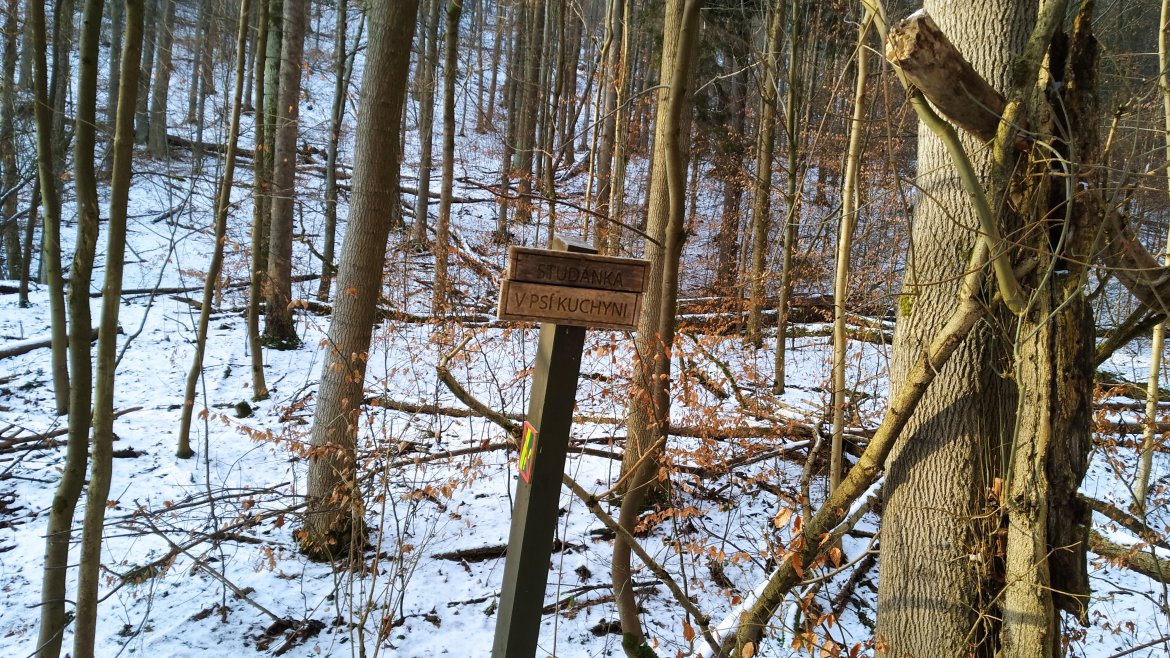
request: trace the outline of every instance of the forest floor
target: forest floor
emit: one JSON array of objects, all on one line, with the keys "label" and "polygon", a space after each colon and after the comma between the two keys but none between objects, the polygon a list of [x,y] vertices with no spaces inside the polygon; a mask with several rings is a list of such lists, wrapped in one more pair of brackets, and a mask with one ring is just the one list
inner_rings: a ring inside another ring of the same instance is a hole
[{"label": "forest floor", "polygon": [[[464,408],[438,378],[436,364],[458,344],[448,363],[457,380],[487,406],[520,418],[526,410],[537,331],[494,320],[494,298],[506,251],[492,242],[496,205],[475,181],[495,181],[499,139],[468,130],[459,140],[458,196],[482,201],[456,205],[458,323],[383,319],[370,354],[360,452],[370,545],[348,564],[311,563],[295,549],[308,463],[303,460],[329,317],[302,310],[296,313],[302,348],[264,353],[270,400],[252,402],[243,304],[251,205],[250,170],[235,182],[224,289],[217,298],[196,408],[194,459],[175,458],[183,383],[192,359],[198,297],[213,241],[209,230],[217,164],[208,159],[201,174],[183,150],[168,165],[144,158],[136,163],[119,344],[125,353],[117,373],[116,456],[107,521],[97,655],[195,656],[261,653],[292,656],[487,656],[490,652],[516,478],[516,453],[502,428],[486,419],[444,412]],[[824,434],[831,349],[823,325],[804,325],[789,349],[788,392],[770,399],[774,338],[753,350],[739,336],[697,329],[679,337],[672,424],[680,428],[670,445],[673,504],[645,516],[641,541],[705,612],[727,627],[763,581],[787,543],[803,499],[824,500],[824,481],[817,475],[802,492],[801,479],[813,437]],[[47,436],[65,426],[55,414],[47,348],[0,361],[0,655],[22,657],[35,653],[45,524],[64,450]],[[602,522],[564,489],[541,634],[541,656],[622,656],[610,583],[611,542]],[[630,333],[590,330],[583,363],[567,473],[588,491],[606,492],[618,478],[633,346]],[[1068,656],[1166,655],[1164,643],[1124,653],[1170,634],[1167,587],[1098,559],[1091,566],[1093,593],[1087,628],[1069,623]],[[814,634],[847,649],[871,640],[876,601],[876,515],[868,514],[842,544],[850,567],[803,591],[821,611],[836,610],[837,623]],[[664,585],[643,567],[634,574],[648,634],[661,656],[703,656],[689,621]],[[384,309],[426,316],[433,260],[401,246],[404,234],[394,233],[386,263]],[[850,386],[858,392],[857,433],[877,425],[887,394],[888,346],[854,341],[850,343]],[[1102,433],[1082,492],[1126,508],[1135,455],[1118,436]],[[317,274],[323,184],[312,162],[302,163],[294,275]],[[49,334],[47,289],[35,286],[28,309],[18,307],[16,294],[0,293],[0,347]],[[326,73],[309,69],[304,113],[305,141],[323,143],[330,82]],[[782,657],[806,630],[799,606],[789,600],[761,654]],[[1158,453],[1150,525],[1165,532],[1170,522],[1170,460]],[[1106,369],[1129,381],[1144,381],[1149,346],[1140,341],[1113,356]],[[1094,525],[1116,542],[1138,542],[1099,515]],[[517,228],[516,244],[542,245],[543,228]],[[686,294],[699,294],[707,283],[697,269],[684,273]],[[1126,420],[1140,432],[1137,414],[1113,408],[1101,420]],[[407,145],[406,185],[415,171],[418,144]],[[295,283],[296,297],[313,299],[317,281]],[[701,258],[711,244],[692,239],[687,258]],[[64,249],[70,254],[73,226],[66,225]],[[631,166],[631,179],[644,172],[645,162]],[[740,397],[766,406],[744,409]]]}]

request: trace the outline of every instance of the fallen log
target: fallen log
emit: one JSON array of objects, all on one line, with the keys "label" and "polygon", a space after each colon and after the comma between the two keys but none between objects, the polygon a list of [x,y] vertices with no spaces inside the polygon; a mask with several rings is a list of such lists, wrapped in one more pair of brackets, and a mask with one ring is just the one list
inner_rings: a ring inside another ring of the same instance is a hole
[{"label": "fallen log", "polygon": [[1095,529],[1089,529],[1089,550],[1104,558],[1113,566],[1125,568],[1148,577],[1162,583],[1170,584],[1170,560],[1164,559],[1143,550],[1145,545],[1140,543],[1131,547],[1124,546],[1108,539]]},{"label": "fallen log", "polygon": [[[52,341],[51,337],[38,337],[10,343],[0,346],[0,359],[4,359],[21,355],[38,349],[50,347]],[[98,335],[98,328],[94,327],[91,332],[90,342],[96,341]]]},{"label": "fallen log", "polygon": [[[177,287],[133,288],[123,289],[121,293],[122,297],[141,295],[166,295],[202,291],[205,285],[201,283],[193,286]],[[291,282],[296,283],[315,280],[319,278],[319,274],[306,274],[291,277]],[[228,290],[244,288],[250,286],[250,281],[245,281],[220,286],[220,290]],[[90,292],[90,298],[102,298],[103,292]]]}]

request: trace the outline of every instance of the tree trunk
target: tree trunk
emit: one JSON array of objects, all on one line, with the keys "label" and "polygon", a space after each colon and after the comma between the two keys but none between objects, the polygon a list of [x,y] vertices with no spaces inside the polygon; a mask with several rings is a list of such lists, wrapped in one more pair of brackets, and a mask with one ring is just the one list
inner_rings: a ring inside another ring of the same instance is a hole
[{"label": "tree trunk", "polygon": [[433,144],[436,74],[438,63],[438,39],[442,5],[444,0],[426,0],[430,3],[427,8],[424,38],[426,48],[420,48],[420,59],[416,84],[416,96],[418,104],[420,153],[419,176],[415,207],[415,222],[412,228],[411,241],[417,245],[426,245],[429,208],[430,180],[433,167]]},{"label": "tree trunk", "polygon": [[[1013,396],[996,371],[995,339],[988,327],[978,327],[967,338],[939,375],[940,384],[926,394],[887,462],[876,636],[879,656],[933,655],[942,648],[956,654],[981,646],[994,629],[986,628],[988,604],[984,584],[990,577],[990,558],[975,541],[987,532],[977,527],[992,482],[987,477],[998,470],[992,448],[1005,442]],[[955,245],[969,248],[977,238],[978,221],[942,141],[925,127],[919,127],[917,184],[923,192],[914,212],[903,292],[899,302],[891,375],[893,394],[943,322],[965,264],[955,258]],[[1011,65],[1034,24],[1035,3],[1024,0],[993,0],[972,6],[928,0],[925,9],[971,63],[995,88],[1008,89]],[[965,135],[962,140],[978,171],[987,172],[990,158],[978,141]]]},{"label": "tree trunk", "polygon": [[[669,80],[669,87],[660,91],[654,158],[656,165],[650,188],[648,232],[658,240],[658,245],[645,244],[650,263],[648,284],[638,328],[636,353],[643,356],[635,363],[626,445],[621,469],[628,477],[618,522],[632,533],[649,489],[655,484],[659,470],[658,455],[662,452],[669,425],[669,392],[671,348],[673,343],[679,267],[684,238],[686,157],[685,138],[689,131],[693,73],[698,41],[699,10],[702,3],[697,0],[682,0],[669,3],[663,32],[662,69]],[[620,534],[615,540],[612,562],[612,577],[626,655],[634,658],[652,653],[642,631],[631,576],[631,546]]]},{"label": "tree trunk", "polygon": [[[1146,424],[1144,430],[1138,471],[1134,487],[1134,504],[1143,514],[1146,509],[1148,487],[1152,468],[1153,451],[1156,441],[1157,408],[1159,396],[1162,354],[1165,342],[1166,323],[1160,323],[1155,327],[1151,343],[1151,355],[1147,387]],[[1170,151],[1170,70],[1166,70],[1170,63],[1170,0],[1162,0],[1158,46],[1159,64],[1159,80],[1163,96],[1165,137],[1166,148]],[[1167,236],[1164,264],[1170,263],[1170,235]],[[1170,184],[1170,169],[1166,176]]]},{"label": "tree trunk", "polygon": [[493,42],[491,62],[491,71],[490,84],[482,124],[477,121],[476,132],[483,133],[494,129],[495,108],[497,101],[497,84],[501,50],[501,44],[504,40],[507,22],[505,8],[497,2],[493,16],[494,28],[493,33]]},{"label": "tree trunk", "polygon": [[116,92],[120,84],[120,62],[124,30],[124,3],[120,2],[109,2],[111,27],[110,36],[108,80],[106,107],[106,122],[107,130],[112,135],[116,119]]},{"label": "tree trunk", "polygon": [[265,101],[265,77],[267,69],[267,46],[269,38],[270,8],[272,0],[260,0],[257,21],[258,27],[256,61],[253,71],[255,78],[255,128],[253,169],[253,218],[252,216],[248,305],[246,318],[253,396],[255,400],[267,399],[269,395],[263,369],[263,350],[260,333],[260,298],[262,294],[266,268],[264,240],[267,214],[269,206],[266,202],[268,191],[267,179],[264,174],[268,155],[267,147],[268,141]]},{"label": "tree trunk", "polygon": [[786,341],[790,300],[793,288],[793,265],[800,218],[801,196],[800,192],[801,162],[801,124],[799,118],[799,109],[803,104],[800,93],[803,82],[800,75],[805,49],[801,29],[802,11],[798,0],[792,0],[789,12],[789,47],[785,126],[787,157],[787,185],[785,197],[787,207],[785,219],[778,307],[773,392],[779,395],[784,393],[786,374]]},{"label": "tree trunk", "polygon": [[164,18],[158,39],[153,88],[151,93],[148,127],[148,148],[153,157],[163,159],[167,157],[167,118],[169,83],[172,67],[173,27],[175,23],[176,0],[161,0],[163,4],[161,14]]},{"label": "tree trunk", "polygon": [[445,32],[445,49],[443,99],[443,156],[439,214],[434,245],[435,273],[432,304],[432,315],[442,316],[447,311],[448,271],[448,247],[455,154],[455,85],[457,74],[458,41],[459,23],[462,10],[462,0],[451,0],[447,12]]},{"label": "tree trunk", "polygon": [[[65,623],[64,608],[69,551],[74,514],[84,481],[88,457],[91,410],[92,367],[89,341],[75,340],[68,346],[71,376],[69,425],[65,461],[49,512],[42,580],[42,605],[39,643],[42,657],[59,655]],[[78,213],[77,244],[70,273],[69,304],[70,333],[76,337],[87,335],[91,329],[89,290],[99,228],[98,202],[94,161],[98,54],[103,0],[87,0],[84,9],[79,59],[77,104],[75,122],[75,164]]]},{"label": "tree trunk", "polygon": [[149,104],[153,68],[155,55],[156,30],[152,28],[158,24],[159,9],[161,0],[144,0],[145,24],[153,27],[144,31],[144,40],[142,46],[141,66],[138,78],[139,82],[139,87],[136,98],[135,120],[136,124],[135,139],[137,143],[146,144],[149,134]]},{"label": "tree trunk", "polygon": [[225,151],[223,175],[216,201],[214,230],[215,242],[210,263],[205,278],[202,301],[198,323],[195,350],[192,366],[187,377],[183,403],[176,456],[186,460],[195,454],[190,445],[190,431],[198,383],[201,374],[214,292],[218,284],[222,267],[227,228],[227,218],[234,181],[235,160],[244,92],[244,82],[246,59],[247,19],[251,0],[241,0],[239,28],[236,45],[235,84],[228,138]]},{"label": "tree trunk", "polygon": [[336,179],[337,155],[348,87],[350,69],[347,65],[346,40],[348,17],[348,0],[339,0],[337,6],[334,61],[336,73],[329,139],[327,147],[325,186],[325,233],[323,249],[322,270],[317,296],[320,301],[328,301],[331,284],[336,268],[335,263],[335,249],[338,191]]},{"label": "tree trunk", "polygon": [[400,128],[418,0],[384,1],[369,4],[370,33],[358,121],[352,204],[338,272],[338,289],[348,293],[338,295],[329,329],[328,348],[312,428],[313,456],[310,461],[308,488],[309,504],[301,547],[309,554],[324,557],[347,553],[352,539],[361,545],[362,507],[356,481],[355,451],[365,370],[389,229],[386,218],[394,212],[400,188],[398,159],[384,156],[399,153]]},{"label": "tree trunk", "polygon": [[105,515],[112,474],[114,385],[117,360],[117,330],[121,299],[128,202],[133,154],[135,97],[138,87],[139,66],[143,36],[143,0],[126,0],[126,25],[114,144],[102,308],[99,329],[97,363],[94,392],[92,464],[90,474],[81,547],[73,656],[79,658],[93,658],[101,568],[101,552]]},{"label": "tree trunk", "polygon": [[51,324],[53,339],[51,365],[53,376],[56,411],[59,416],[69,411],[69,380],[67,354],[67,325],[61,263],[60,231],[61,227],[61,205],[57,170],[54,159],[56,151],[54,136],[61,136],[60,132],[53,132],[52,102],[50,94],[44,5],[31,1],[28,5],[28,18],[32,27],[35,88],[34,116],[36,125],[37,161],[43,211],[43,244],[41,252],[42,269],[47,273]]},{"label": "tree trunk", "polygon": [[174,41],[174,13],[176,6],[175,0],[163,0],[163,9],[160,14],[164,16],[158,38],[158,55],[154,64],[154,83],[151,89],[149,126],[148,124],[146,142],[152,156],[158,158],[166,158],[166,112],[167,98],[171,88],[171,45]]},{"label": "tree trunk", "polygon": [[833,338],[831,410],[832,420],[829,478],[829,491],[835,490],[843,475],[843,450],[846,398],[845,378],[847,351],[846,315],[853,234],[857,224],[860,203],[858,197],[858,171],[861,165],[861,147],[862,135],[865,130],[865,88],[868,76],[868,54],[866,43],[873,16],[867,11],[858,35],[856,87],[845,168],[844,181],[841,192],[842,204],[836,258],[833,305]]},{"label": "tree trunk", "polygon": [[[16,101],[14,84],[0,85],[0,166],[3,170],[3,190],[13,190],[20,185],[21,178],[16,159],[17,148],[15,126]],[[4,223],[3,238],[7,278],[15,280],[20,279],[24,258],[21,246],[21,238],[18,217],[18,194],[12,193],[5,200],[0,208],[0,223]],[[15,81],[18,54],[17,43],[18,25],[17,18],[19,9],[18,0],[6,0],[3,40],[2,64],[0,68],[0,76],[7,81]]]},{"label": "tree trunk", "polygon": [[622,55],[621,46],[625,23],[625,0],[610,0],[608,4],[605,39],[602,49],[603,67],[600,71],[599,92],[602,96],[599,114],[600,128],[596,151],[596,163],[594,167],[596,210],[600,216],[597,220],[597,228],[594,232],[594,245],[600,252],[608,246],[607,236],[615,229],[609,222],[611,176],[616,135],[617,98],[618,90],[624,81],[618,75]]},{"label": "tree trunk", "polygon": [[294,220],[298,122],[300,101],[300,87],[307,5],[307,0],[285,0],[283,10],[283,30],[280,69],[280,96],[277,109],[278,115],[274,138],[273,173],[273,196],[271,208],[267,296],[266,301],[265,341],[271,348],[290,349],[300,345],[290,306],[291,301],[292,239]]},{"label": "tree trunk", "polygon": [[747,337],[751,344],[758,347],[762,343],[761,323],[764,300],[765,268],[769,244],[768,236],[771,223],[771,192],[773,157],[775,141],[775,116],[778,84],[776,75],[779,43],[784,16],[783,6],[778,2],[774,8],[762,64],[760,109],[756,145],[756,164],[753,183],[752,226],[752,250]]},{"label": "tree trunk", "polygon": [[[72,53],[75,36],[75,23],[76,5],[75,0],[56,0],[53,24],[53,64],[50,88],[52,107],[52,128],[55,138],[52,143],[54,173],[59,179],[65,171],[70,141],[66,136],[67,115],[66,106],[72,84]],[[59,197],[63,186],[58,186]],[[42,268],[42,274],[47,276],[47,271]]]},{"label": "tree trunk", "polygon": [[517,93],[519,120],[517,124],[516,152],[514,158],[516,168],[517,194],[520,198],[516,206],[515,221],[523,226],[531,223],[533,202],[532,198],[538,113],[542,102],[543,89],[539,85],[540,72],[543,64],[543,30],[545,7],[545,0],[528,0],[521,10],[522,15],[519,20],[526,21],[527,35],[520,74],[522,78]]}]

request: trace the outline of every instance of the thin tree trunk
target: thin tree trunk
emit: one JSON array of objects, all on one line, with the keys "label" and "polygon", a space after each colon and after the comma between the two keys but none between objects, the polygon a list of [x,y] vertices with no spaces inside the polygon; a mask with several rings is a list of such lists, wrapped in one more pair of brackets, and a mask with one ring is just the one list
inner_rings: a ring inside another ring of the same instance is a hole
[{"label": "thin tree trunk", "polygon": [[329,139],[327,147],[325,185],[325,232],[322,259],[322,271],[317,296],[320,301],[328,301],[330,286],[336,270],[335,253],[338,191],[336,177],[338,146],[344,113],[351,68],[346,51],[346,37],[348,18],[348,0],[338,0],[336,22],[334,62],[336,74]]},{"label": "thin tree trunk", "polygon": [[268,205],[265,201],[268,193],[267,181],[263,174],[268,156],[265,99],[265,76],[267,68],[266,62],[271,0],[260,0],[257,22],[258,28],[256,61],[253,72],[255,77],[255,133],[254,149],[253,214],[251,230],[250,269],[250,279],[247,315],[246,319],[253,395],[254,400],[265,400],[269,396],[263,369],[263,350],[260,333],[260,304],[267,262],[263,259],[265,230]]},{"label": "thin tree trunk", "polygon": [[[1146,425],[1143,430],[1143,437],[1138,471],[1134,487],[1134,505],[1144,514],[1147,503],[1147,494],[1152,466],[1154,448],[1157,440],[1156,430],[1162,355],[1165,343],[1166,323],[1160,323],[1154,328],[1151,346],[1150,366],[1147,386]],[[1159,64],[1159,80],[1163,96],[1166,149],[1170,152],[1170,72],[1167,68],[1170,64],[1170,0],[1162,0],[1158,48]],[[1164,261],[1170,263],[1170,235],[1168,235]],[[1166,176],[1170,184],[1170,169]]]},{"label": "thin tree trunk", "polygon": [[482,133],[494,130],[495,107],[497,102],[497,83],[500,61],[501,47],[506,31],[507,22],[505,8],[497,2],[493,16],[494,28],[493,33],[493,47],[491,61],[491,70],[490,85],[487,97],[487,106],[483,116],[483,124],[477,122],[476,131]]},{"label": "thin tree trunk", "polygon": [[[60,178],[66,170],[66,164],[70,141],[66,136],[67,114],[67,102],[72,84],[72,53],[75,36],[75,22],[76,7],[75,0],[57,0],[53,25],[53,65],[50,86],[52,109],[52,128],[55,138],[52,143],[54,175]],[[58,186],[58,197],[62,188]],[[43,270],[42,274],[47,276],[47,271]]]},{"label": "thin tree trunk", "polygon": [[366,363],[390,225],[386,220],[398,202],[400,184],[398,159],[384,156],[400,152],[400,124],[405,97],[411,46],[416,22],[417,0],[372,3],[369,10],[370,34],[358,121],[352,205],[338,272],[338,288],[352,293],[337,296],[329,331],[328,348],[312,428],[313,455],[310,461],[308,487],[309,506],[302,542],[304,551],[325,558],[349,552],[351,539],[360,546],[365,542],[361,532],[363,525],[356,476],[355,449]]},{"label": "thin tree trunk", "polygon": [[93,658],[101,568],[101,553],[105,514],[112,475],[113,414],[118,327],[126,235],[127,212],[133,154],[135,97],[137,91],[143,36],[143,0],[126,0],[126,25],[114,144],[102,309],[99,329],[97,361],[94,394],[92,463],[87,493],[85,519],[82,536],[74,638],[74,658]]},{"label": "thin tree trunk", "polygon": [[[136,143],[146,144],[149,134],[149,103],[153,68],[154,64],[156,39],[156,29],[144,30],[140,73],[138,77],[139,87],[136,98],[135,119],[136,123],[135,138]],[[158,22],[159,9],[161,0],[144,0],[145,25],[156,26]]]},{"label": "thin tree trunk", "polygon": [[433,166],[433,145],[436,74],[438,63],[438,40],[441,11],[444,0],[427,0],[429,4],[426,14],[425,37],[425,48],[420,48],[420,62],[417,68],[418,74],[416,96],[418,103],[420,154],[418,189],[415,206],[415,222],[412,227],[411,240],[416,245],[426,245],[429,210],[430,180]]},{"label": "thin tree trunk", "polygon": [[110,38],[108,80],[106,104],[106,120],[107,130],[112,136],[116,118],[116,94],[120,84],[120,66],[124,27],[124,3],[120,2],[109,2],[110,12],[111,34]]},{"label": "thin tree trunk", "polygon": [[787,166],[786,210],[779,296],[773,391],[777,395],[784,393],[786,373],[786,338],[790,300],[793,288],[792,271],[800,216],[799,212],[801,197],[799,193],[800,175],[800,130],[798,97],[800,85],[799,73],[802,61],[802,42],[799,0],[791,0],[789,11],[789,54],[785,119],[785,129],[788,159]]},{"label": "thin tree trunk", "polygon": [[[656,480],[659,466],[656,454],[663,449],[669,422],[669,392],[671,349],[673,343],[679,267],[684,238],[686,167],[684,139],[689,130],[693,72],[698,40],[700,0],[672,1],[667,7],[663,41],[662,70],[670,79],[669,88],[660,92],[654,159],[659,163],[651,183],[649,233],[659,239],[658,246],[645,245],[650,259],[649,285],[638,333],[634,383],[629,414],[629,431],[622,471],[630,477],[621,505],[619,523],[632,533],[645,498]],[[630,658],[653,655],[644,635],[632,584],[631,548],[625,536],[615,538],[611,573],[621,625],[623,649]]]},{"label": "thin tree trunk", "polygon": [[[608,227],[608,240],[603,253],[619,256],[622,246],[622,225],[616,222],[625,222],[626,169],[628,160],[629,117],[630,111],[627,105],[634,82],[629,74],[630,30],[626,28],[628,21],[623,21],[621,34],[620,57],[615,75],[619,81],[615,109],[615,136],[613,152],[613,162],[609,184],[608,217],[613,220]],[[624,16],[630,16],[630,0],[622,0]],[[571,133],[566,133],[565,140],[569,152],[571,152],[573,139]]]},{"label": "thin tree trunk", "polygon": [[53,338],[51,362],[57,415],[65,415],[69,409],[69,383],[67,345],[67,325],[61,262],[60,232],[61,228],[61,210],[57,171],[54,161],[55,152],[54,135],[60,136],[60,132],[53,133],[50,94],[44,7],[42,3],[30,2],[28,6],[28,18],[32,25],[35,89],[34,115],[36,125],[37,159],[43,211],[43,246],[41,252],[42,270],[46,272],[48,281],[51,330]]},{"label": "thin tree trunk", "polygon": [[867,11],[858,34],[856,83],[852,121],[849,128],[849,139],[841,197],[842,201],[841,218],[838,238],[834,284],[833,327],[832,394],[831,398],[832,424],[829,476],[829,491],[837,487],[843,475],[843,448],[846,399],[845,377],[847,353],[847,341],[846,316],[853,234],[858,220],[858,173],[861,163],[861,141],[866,113],[865,100],[865,88],[868,76],[868,55],[866,44],[873,16]]},{"label": "thin tree trunk", "polygon": [[460,17],[462,10],[462,0],[450,0],[446,15],[443,99],[443,156],[439,214],[434,245],[435,262],[435,275],[432,304],[432,312],[436,317],[445,314],[447,309],[448,271],[448,245],[454,173],[455,143],[455,85],[457,74],[458,38]]},{"label": "thin tree trunk", "polygon": [[[43,569],[41,621],[39,643],[42,657],[59,655],[65,623],[64,606],[74,511],[83,486],[88,457],[91,410],[92,367],[89,341],[75,340],[68,346],[72,380],[68,434],[65,461],[49,512]],[[87,0],[84,9],[79,58],[77,105],[75,123],[75,179],[78,207],[77,244],[70,273],[69,306],[70,333],[74,336],[87,335],[91,329],[89,290],[99,228],[98,202],[94,161],[98,53],[103,0]]]},{"label": "thin tree trunk", "polygon": [[[16,97],[13,83],[0,86],[0,166],[3,170],[3,189],[14,190],[21,182],[21,173],[17,170],[15,121]],[[24,258],[21,246],[21,234],[17,218],[18,206],[18,195],[12,192],[4,202],[0,214],[0,222],[5,223],[3,237],[7,278],[15,280],[20,279]],[[17,45],[19,0],[5,0],[5,13],[2,64],[0,68],[0,76],[7,81],[15,81],[18,52]]]},{"label": "thin tree trunk", "polygon": [[190,431],[198,383],[201,374],[214,293],[217,286],[222,268],[224,244],[227,230],[227,218],[234,178],[235,160],[244,92],[248,16],[251,0],[241,0],[239,30],[236,43],[235,84],[228,138],[225,151],[223,176],[216,202],[214,231],[215,243],[205,279],[192,366],[187,377],[183,403],[176,456],[183,460],[195,455],[190,443]]},{"label": "thin tree trunk", "polygon": [[776,75],[779,43],[784,16],[782,4],[778,2],[774,8],[764,55],[759,118],[756,145],[756,165],[753,184],[752,225],[752,250],[747,337],[749,342],[758,348],[762,342],[762,311],[764,303],[765,266],[769,245],[768,235],[771,224],[771,191],[773,156],[775,140],[775,116],[777,93],[777,79]]},{"label": "thin tree trunk", "polygon": [[538,114],[543,91],[540,87],[539,80],[543,59],[543,29],[545,6],[544,0],[529,0],[522,11],[527,17],[528,34],[523,62],[522,79],[517,93],[519,117],[515,160],[517,164],[517,194],[520,198],[516,206],[515,221],[523,226],[532,222],[532,196]]},{"label": "thin tree trunk", "polygon": [[28,296],[34,240],[34,236],[41,196],[40,191],[39,177],[34,177],[33,186],[29,207],[28,216],[25,225],[23,248],[22,250],[25,255],[22,265],[19,284],[18,297],[18,303],[21,308],[28,308],[30,305]]},{"label": "thin tree trunk", "polygon": [[625,22],[624,10],[626,3],[622,0],[609,0],[607,10],[606,35],[602,50],[602,58],[605,63],[600,73],[602,81],[599,88],[602,98],[599,114],[600,128],[595,157],[594,178],[596,182],[594,197],[597,201],[595,209],[600,215],[594,235],[594,247],[600,250],[608,245],[607,235],[614,230],[608,221],[610,206],[610,190],[616,132],[617,99],[619,87],[624,83],[617,74],[622,58],[621,45]]},{"label": "thin tree trunk", "polygon": [[284,5],[282,46],[281,50],[279,116],[274,137],[273,176],[273,198],[271,207],[268,280],[266,303],[265,340],[268,345],[283,349],[295,347],[300,343],[293,320],[291,308],[292,235],[294,222],[298,122],[300,101],[300,87],[307,5],[307,0],[285,0]]},{"label": "thin tree trunk", "polygon": [[148,127],[148,147],[152,156],[162,159],[167,157],[167,115],[170,77],[172,69],[172,49],[176,7],[176,0],[161,0],[163,7],[161,14],[164,18],[158,39],[157,53],[154,71],[154,81],[151,93]]},{"label": "thin tree trunk", "polygon": [[283,12],[284,0],[268,0],[268,18],[263,90],[264,140],[264,158],[260,163],[260,172],[261,184],[264,192],[260,199],[262,210],[261,250],[257,261],[263,268],[265,278],[269,265],[269,249],[270,243],[272,203],[274,190],[273,175],[276,127],[278,114],[280,83],[281,55],[284,29]]}]

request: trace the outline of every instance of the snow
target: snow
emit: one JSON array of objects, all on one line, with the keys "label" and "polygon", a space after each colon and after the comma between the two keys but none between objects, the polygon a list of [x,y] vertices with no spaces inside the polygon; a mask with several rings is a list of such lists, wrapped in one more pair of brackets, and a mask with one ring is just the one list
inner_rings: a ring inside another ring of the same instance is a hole
[{"label": "snow", "polygon": [[[303,501],[307,468],[304,456],[328,318],[298,314],[301,349],[264,352],[271,399],[254,403],[251,417],[235,418],[234,405],[251,397],[242,289],[227,289],[213,314],[194,428],[196,458],[174,457],[183,382],[191,361],[196,310],[173,295],[123,297],[116,408],[144,407],[115,420],[116,448],[143,454],[115,461],[106,531],[97,655],[199,656],[288,650],[283,655],[488,656],[504,560],[445,560],[434,555],[507,542],[516,475],[514,451],[495,450],[445,457],[449,452],[505,441],[504,431],[482,418],[413,414],[367,405],[361,414],[360,456],[371,547],[345,568],[308,561],[296,550],[297,508]],[[669,448],[680,467],[716,464],[753,451],[798,451],[795,461],[777,456],[702,482],[682,469],[675,473],[679,507],[694,507],[693,514],[665,519],[641,541],[725,633],[761,591],[792,529],[772,527],[777,510],[797,501],[806,440],[783,437],[724,441],[680,436]],[[368,360],[367,396],[458,407],[434,370],[446,347],[471,333],[468,349],[453,359],[452,372],[480,400],[507,413],[524,414],[535,350],[535,329],[494,324],[440,329],[437,325],[380,322]],[[168,164],[139,159],[133,188],[125,288],[200,286],[212,245],[209,226],[218,170],[211,158],[198,175],[184,152]],[[45,521],[63,451],[41,447],[0,456],[0,655],[27,656],[35,651]],[[608,595],[610,543],[598,535],[602,523],[565,489],[557,535],[571,547],[553,554],[546,602],[573,600],[542,620],[540,654],[564,658],[621,655],[620,637],[603,631],[617,615]],[[1091,625],[1069,645],[1070,655],[1103,657],[1165,635],[1165,589],[1148,579],[1107,564],[1094,564]],[[0,438],[25,437],[58,429],[64,421],[53,414],[47,349],[0,361]],[[595,418],[624,418],[634,348],[629,333],[590,331],[583,361],[577,412]],[[788,364],[790,385],[775,413],[817,427],[823,420],[828,397],[829,337],[794,338]],[[711,655],[701,638],[685,639],[682,610],[648,570],[635,565],[646,629],[661,655]],[[691,376],[680,375],[671,420],[678,424],[744,428],[758,423],[731,397],[720,399]],[[428,258],[398,249],[388,254],[386,305],[410,312],[428,312]],[[873,426],[887,395],[887,347],[852,342],[849,380],[868,393],[857,422]],[[771,382],[773,338],[756,351],[730,337],[704,340],[704,349],[731,366],[748,395]],[[9,346],[48,335],[48,291],[34,285],[29,309],[17,306],[15,295],[0,295],[0,345]],[[1126,506],[1133,451],[1096,449],[1083,492]],[[235,185],[224,280],[245,280],[252,194],[246,165]],[[302,113],[305,141],[325,143],[332,79],[325,65],[307,68]],[[493,203],[457,206],[456,232],[488,264],[503,266],[503,250],[492,245]],[[835,628],[823,631],[847,646],[871,639],[876,590],[869,581],[858,587]],[[486,181],[498,166],[499,137],[469,132],[459,140],[456,174]],[[566,470],[586,491],[605,492],[618,479],[616,459],[571,452]],[[299,230],[320,245],[322,182],[301,172]],[[621,421],[576,423],[573,444],[617,453],[626,429]],[[489,311],[495,284],[456,264],[463,310]],[[761,654],[789,656],[797,607],[790,598]],[[1142,381],[1148,347],[1139,343],[1117,354],[1107,368]],[[683,337],[674,372],[695,368],[726,387],[725,377]],[[878,519],[869,514],[842,546],[854,558],[869,549]],[[1154,464],[1160,502],[1151,521],[1163,528],[1170,463],[1159,453]],[[319,266],[306,244],[296,243],[293,270],[312,274]],[[270,616],[298,623],[313,620],[322,628],[298,640]],[[404,174],[412,176],[419,156],[416,132],[411,125]],[[850,575],[842,572],[827,582],[816,598],[826,604]],[[352,160],[352,104],[342,144],[342,160]],[[173,108],[185,105],[183,80],[172,77]],[[538,225],[522,231],[519,241],[535,245],[544,231]],[[296,283],[295,295],[311,299],[317,283]],[[1135,544],[1098,517],[1115,542]],[[100,256],[91,291],[98,292],[104,265]],[[812,484],[813,501],[824,500],[824,483]],[[174,114],[171,132],[192,130]],[[205,138],[223,141],[223,127],[214,126]],[[181,213],[156,223],[160,213],[181,206]],[[72,250],[73,228],[65,227],[64,249]],[[473,186],[460,186],[456,194],[482,196]],[[243,143],[252,139],[251,119],[246,119]],[[724,582],[712,576],[712,564],[721,565]],[[706,247],[693,239],[688,257]],[[150,564],[145,577],[124,578]],[[355,62],[355,90],[364,60]],[[331,34],[327,13],[321,32]]]}]

